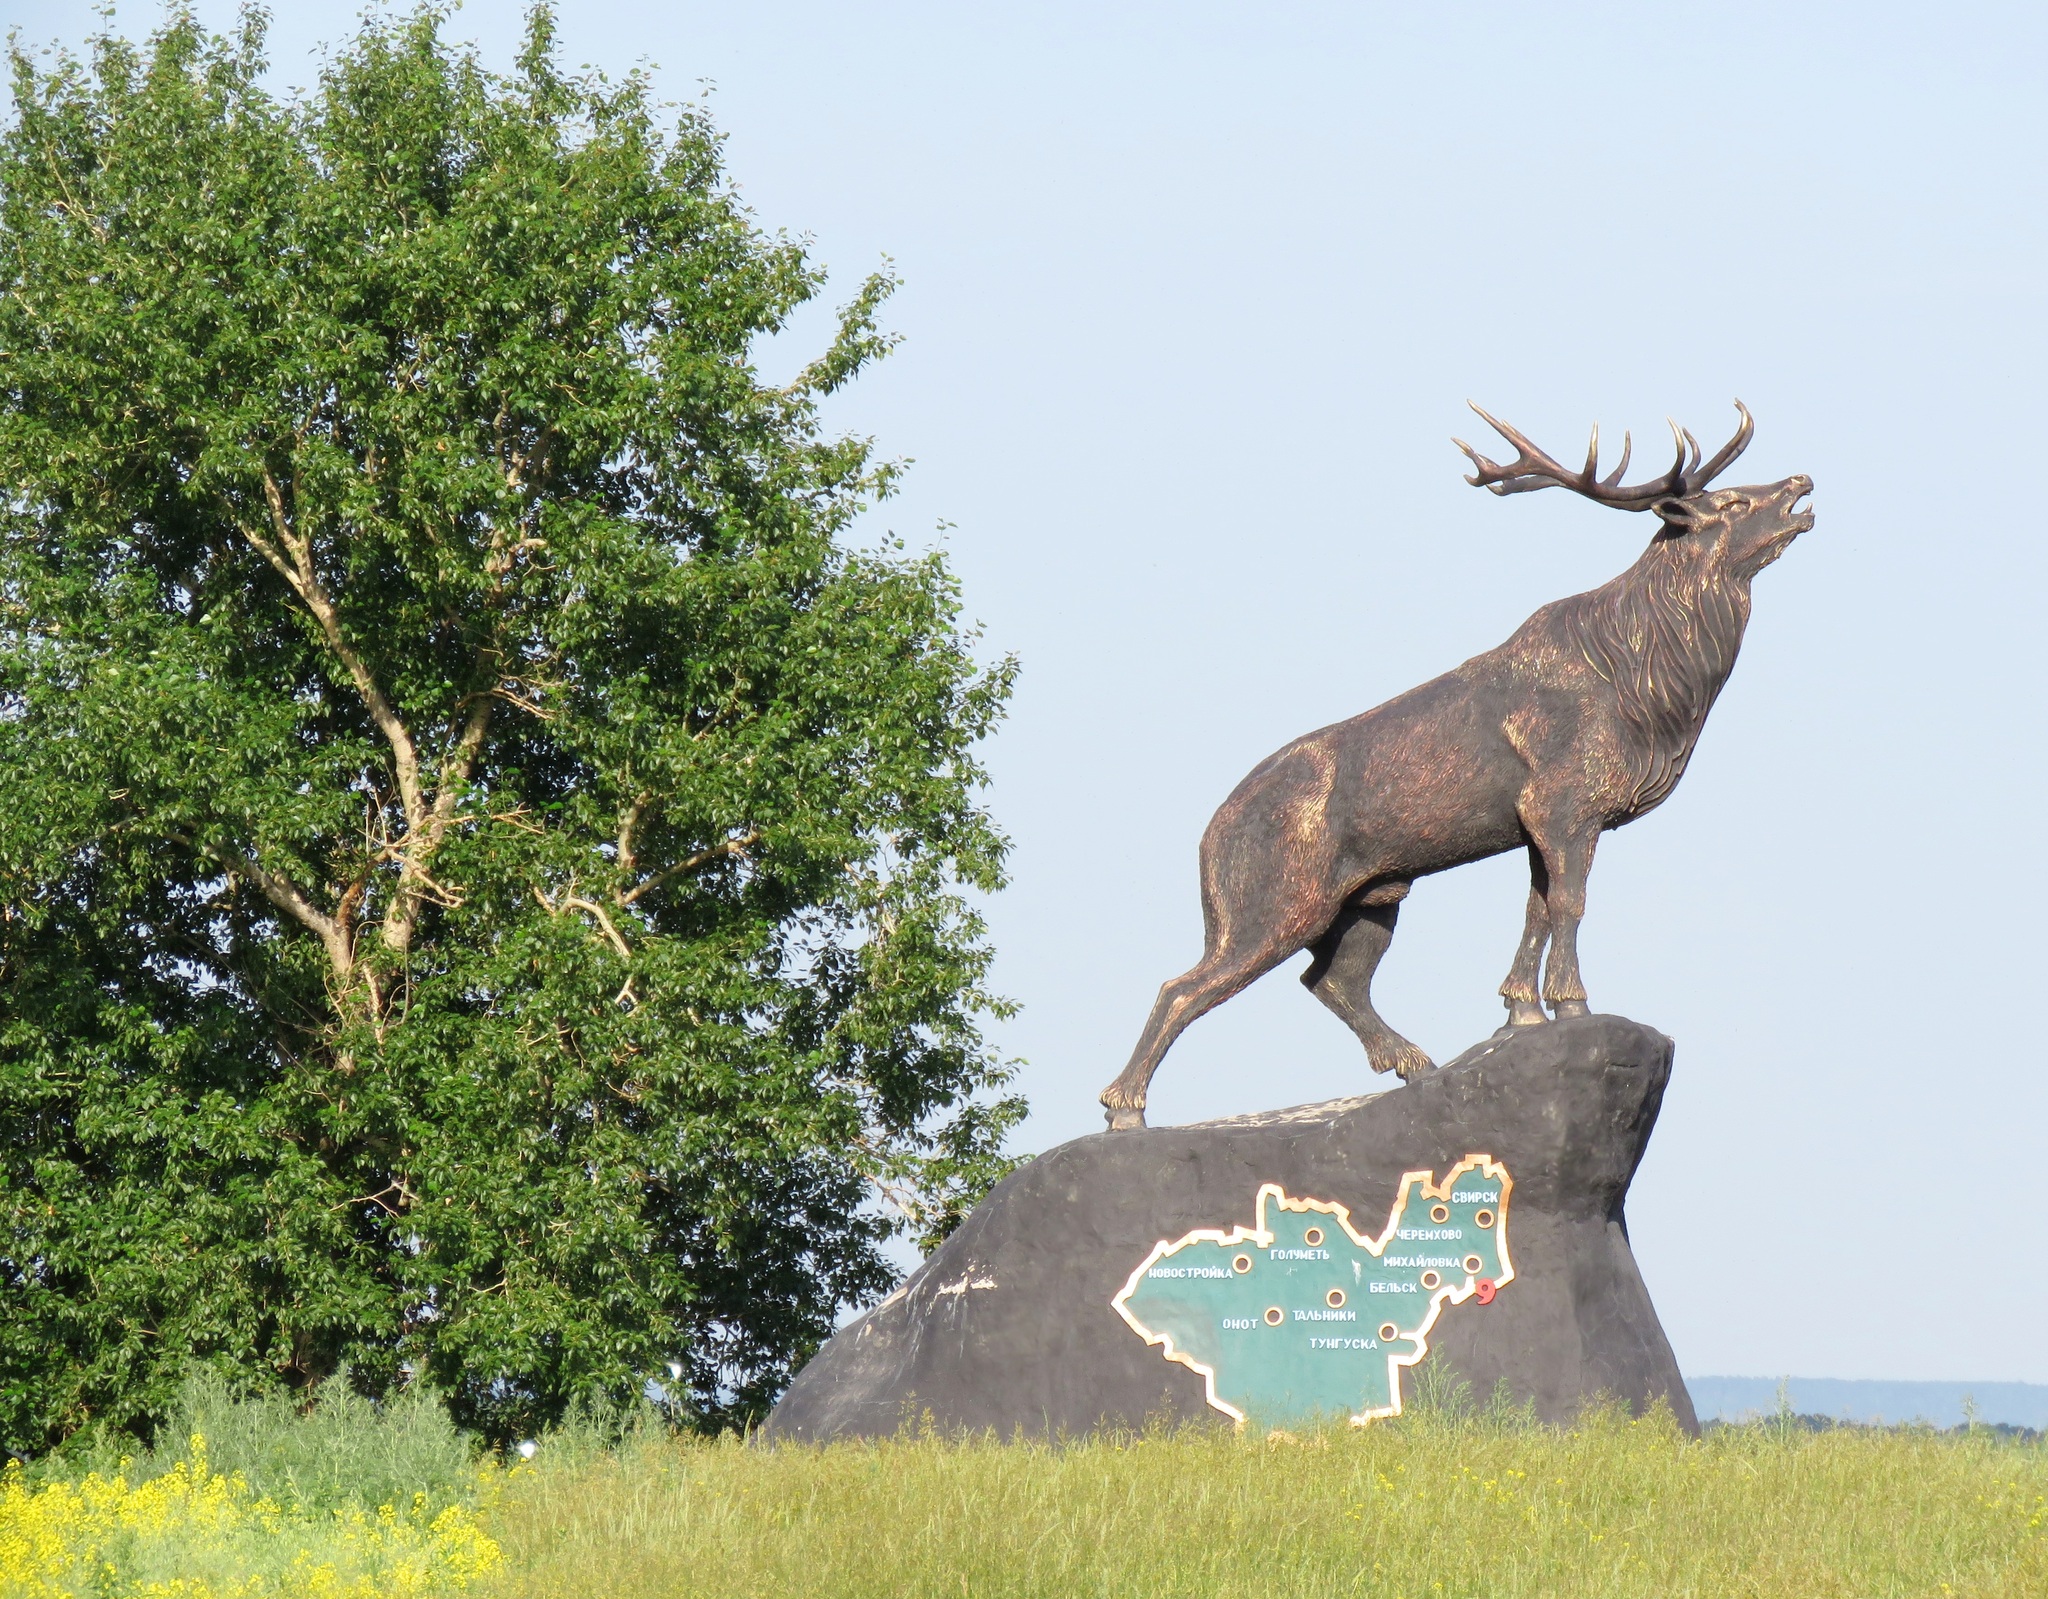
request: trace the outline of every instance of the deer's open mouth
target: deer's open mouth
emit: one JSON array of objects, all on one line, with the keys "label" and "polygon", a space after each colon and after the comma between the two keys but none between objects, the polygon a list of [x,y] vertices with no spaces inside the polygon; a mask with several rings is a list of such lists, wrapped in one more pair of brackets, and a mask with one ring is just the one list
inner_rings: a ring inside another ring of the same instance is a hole
[{"label": "deer's open mouth", "polygon": [[1810,486],[1794,493],[1786,507],[1789,528],[1796,534],[1811,530],[1815,523],[1814,515],[1807,503],[1812,491]]}]

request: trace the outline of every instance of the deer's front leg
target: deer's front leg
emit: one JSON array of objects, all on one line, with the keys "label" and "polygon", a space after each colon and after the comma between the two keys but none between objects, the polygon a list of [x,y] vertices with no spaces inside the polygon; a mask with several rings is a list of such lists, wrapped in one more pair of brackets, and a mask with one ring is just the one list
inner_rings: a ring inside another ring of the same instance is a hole
[{"label": "deer's front leg", "polygon": [[1586,885],[1599,833],[1596,827],[1581,827],[1557,841],[1538,839],[1548,883],[1544,897],[1548,913],[1550,942],[1544,975],[1543,996],[1558,1019],[1590,1014],[1580,972],[1576,939],[1585,908]]},{"label": "deer's front leg", "polygon": [[1528,849],[1531,880],[1523,933],[1510,972],[1499,990],[1508,1008],[1508,1027],[1522,1027],[1540,1024],[1550,1020],[1539,1001],[1537,986],[1543,953],[1550,936],[1550,921],[1544,893],[1549,880],[1540,853],[1533,845]]}]

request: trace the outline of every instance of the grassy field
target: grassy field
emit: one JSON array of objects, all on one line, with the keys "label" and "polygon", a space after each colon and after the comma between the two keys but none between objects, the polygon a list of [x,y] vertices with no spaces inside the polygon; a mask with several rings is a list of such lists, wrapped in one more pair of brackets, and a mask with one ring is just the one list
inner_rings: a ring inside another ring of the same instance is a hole
[{"label": "grassy field", "polygon": [[[2048,1596],[2048,1447],[1983,1433],[1806,1429],[1770,1421],[1687,1440],[1665,1420],[1595,1413],[1571,1431],[1439,1410],[1388,1425],[1251,1438],[1216,1428],[1051,1446],[916,1438],[809,1450],[676,1438],[648,1428],[609,1446],[573,1433],[544,1440],[530,1463],[471,1462],[424,1408],[398,1429],[384,1418],[284,1423],[274,1413],[240,1425],[218,1412],[204,1474],[185,1461],[184,1493],[207,1472],[272,1507],[229,1533],[192,1515],[181,1533],[160,1517],[148,1538],[107,1541],[78,1569],[31,1578],[8,1516],[84,1479],[86,1462],[16,1473],[0,1504],[0,1596],[374,1596],[464,1592],[476,1599],[722,1599],[726,1596],[1276,1596],[1361,1594],[1403,1599],[1827,1596]],[[188,1448],[129,1466],[130,1484],[171,1480]]]},{"label": "grassy field", "polygon": [[1356,1594],[1422,1599],[1594,1596],[1786,1596],[2048,1596],[2048,1451],[1993,1439],[1859,1430],[1816,1433],[1765,1424],[1687,1442],[1667,1422],[1600,1416],[1569,1432],[1438,1421],[1255,1440],[1216,1431],[1054,1448],[928,1440],[808,1450],[647,1441],[606,1457],[543,1464],[511,1481],[493,1520],[508,1563],[487,1591],[503,1595],[706,1596],[1202,1596],[1207,1599]]}]

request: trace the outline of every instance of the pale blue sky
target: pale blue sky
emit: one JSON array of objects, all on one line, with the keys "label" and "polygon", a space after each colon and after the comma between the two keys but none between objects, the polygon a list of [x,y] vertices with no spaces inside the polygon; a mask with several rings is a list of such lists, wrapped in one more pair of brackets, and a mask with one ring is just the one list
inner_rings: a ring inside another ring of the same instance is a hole
[{"label": "pale blue sky", "polygon": [[[1463,485],[1449,433],[1475,438],[1468,396],[1568,452],[1592,420],[1655,441],[1668,411],[1718,443],[1743,397],[1759,429],[1735,482],[1812,474],[1819,526],[1761,579],[1745,654],[1674,799],[1603,845],[1581,948],[1594,1004],[1659,1026],[1679,1041],[1673,1090],[1629,1207],[1636,1250],[1685,1371],[2048,1382],[2044,1032],[2041,414],[2044,350],[2044,15],[2021,5],[1503,5],[933,4],[635,5],[586,0],[563,15],[566,55],[619,71],[644,58],[678,99],[710,79],[733,170],[764,224],[809,232],[845,287],[887,253],[907,280],[890,314],[907,344],[838,406],[838,419],[918,464],[879,522],[923,543],[940,523],[990,646],[1024,659],[1014,716],[992,749],[994,810],[1015,839],[1014,887],[991,908],[1003,986],[1026,1006],[1000,1042],[1027,1061],[1031,1149],[1099,1128],[1094,1094],[1121,1065],[1158,983],[1199,954],[1194,841],[1237,777],[1285,739],[1370,706],[1500,640],[1537,604],[1602,581],[1635,557],[1648,528],[1560,493],[1498,501]],[[1192,1028],[1158,1076],[1153,1120],[1183,1120],[1359,1091],[1370,1085],[1351,1037],[1294,984],[1290,967]],[[1388,1019],[1443,1059],[1492,1029],[1525,891],[1516,859],[1420,883],[1377,988]],[[350,25],[351,7],[283,6],[273,36],[279,80],[308,81],[311,44]],[[83,36],[90,6],[0,0],[28,39]],[[453,26],[507,59],[519,8],[472,2]]]}]

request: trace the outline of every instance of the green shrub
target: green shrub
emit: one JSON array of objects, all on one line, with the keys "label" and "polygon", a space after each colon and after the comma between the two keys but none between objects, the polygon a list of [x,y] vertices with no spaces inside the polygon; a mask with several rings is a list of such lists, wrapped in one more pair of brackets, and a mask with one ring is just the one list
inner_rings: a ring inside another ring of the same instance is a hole
[{"label": "green shrub", "polygon": [[255,1493],[288,1509],[321,1512],[358,1506],[409,1505],[422,1494],[434,1505],[473,1500],[477,1479],[476,1442],[457,1430],[438,1394],[411,1384],[377,1404],[355,1393],[343,1375],[322,1386],[318,1403],[307,1411],[287,1396],[271,1393],[236,1399],[217,1375],[209,1372],[189,1378],[155,1448],[137,1463],[150,1476],[185,1458],[191,1436],[204,1436],[213,1469],[243,1476]]},{"label": "green shrub", "polygon": [[436,1398],[411,1391],[379,1407],[336,1385],[321,1404],[303,1416],[278,1397],[235,1400],[217,1375],[188,1379],[154,1450],[134,1459],[109,1459],[110,1441],[0,1473],[0,1599],[385,1599],[459,1592],[496,1567],[502,1557],[479,1512],[503,1481],[493,1461],[478,1462]]}]

